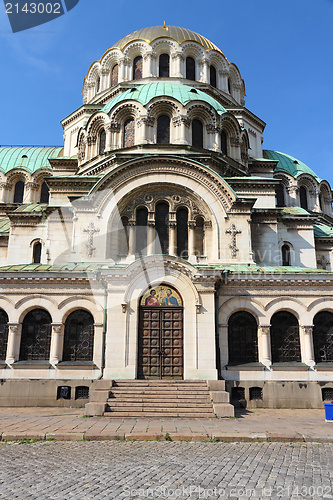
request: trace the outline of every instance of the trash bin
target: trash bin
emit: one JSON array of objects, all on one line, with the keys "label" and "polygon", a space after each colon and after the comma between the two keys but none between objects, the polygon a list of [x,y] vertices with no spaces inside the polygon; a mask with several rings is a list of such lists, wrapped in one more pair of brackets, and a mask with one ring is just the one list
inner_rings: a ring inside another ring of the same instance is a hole
[{"label": "trash bin", "polygon": [[325,408],[325,421],[328,422],[333,422],[333,401],[329,402],[325,402],[324,404]]}]

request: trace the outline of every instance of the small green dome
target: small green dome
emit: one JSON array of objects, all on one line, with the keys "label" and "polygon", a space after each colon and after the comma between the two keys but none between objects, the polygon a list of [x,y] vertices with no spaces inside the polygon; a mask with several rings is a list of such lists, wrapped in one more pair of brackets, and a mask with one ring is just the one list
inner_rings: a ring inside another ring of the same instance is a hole
[{"label": "small green dome", "polygon": [[307,165],[293,157],[284,153],[279,152],[271,150],[263,150],[264,158],[271,160],[274,160],[279,162],[276,168],[275,167],[275,172],[281,171],[287,173],[295,178],[299,177],[302,174],[308,174],[313,177],[320,183],[322,179],[317,176]]},{"label": "small green dome", "polygon": [[226,109],[217,101],[213,98],[200,90],[187,85],[168,82],[156,82],[158,83],[140,84],[118,95],[104,106],[101,111],[107,114],[117,103],[129,100],[134,100],[141,103],[144,106],[150,102],[154,97],[171,97],[178,101],[184,106],[191,101],[202,101],[208,103],[220,115],[226,113]]},{"label": "small green dome", "polygon": [[63,147],[17,147],[0,147],[0,169],[4,174],[15,168],[21,168],[32,174],[33,173],[40,169],[50,168],[49,159],[59,157],[63,151]]}]

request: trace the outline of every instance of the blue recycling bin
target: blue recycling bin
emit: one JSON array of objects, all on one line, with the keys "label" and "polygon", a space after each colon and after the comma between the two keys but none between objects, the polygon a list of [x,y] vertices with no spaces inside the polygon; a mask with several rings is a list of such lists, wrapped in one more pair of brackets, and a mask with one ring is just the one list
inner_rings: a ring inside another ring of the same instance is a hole
[{"label": "blue recycling bin", "polygon": [[324,402],[325,410],[325,421],[328,422],[333,422],[333,401],[325,403]]}]

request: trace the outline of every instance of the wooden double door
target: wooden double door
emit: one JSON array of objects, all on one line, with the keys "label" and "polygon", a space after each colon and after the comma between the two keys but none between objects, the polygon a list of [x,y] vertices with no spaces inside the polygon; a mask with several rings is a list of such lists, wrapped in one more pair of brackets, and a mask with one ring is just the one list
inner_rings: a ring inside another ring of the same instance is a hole
[{"label": "wooden double door", "polygon": [[183,379],[183,307],[158,307],[141,306],[139,312],[139,345],[138,368],[138,378],[149,379],[161,379],[165,378],[178,379]]}]

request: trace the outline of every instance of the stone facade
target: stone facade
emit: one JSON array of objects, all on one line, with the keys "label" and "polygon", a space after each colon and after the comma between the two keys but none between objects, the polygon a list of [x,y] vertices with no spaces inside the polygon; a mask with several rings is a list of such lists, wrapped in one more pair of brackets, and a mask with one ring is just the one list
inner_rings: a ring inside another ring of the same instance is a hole
[{"label": "stone facade", "polygon": [[[234,401],[251,406],[319,407],[332,387],[333,346],[333,228],[331,187],[300,161],[282,153],[261,150],[265,122],[244,107],[245,86],[237,67],[227,61],[219,48],[190,31],[186,40],[179,40],[179,28],[153,27],[146,30],[144,38],[119,41],[91,66],[84,81],[84,105],[63,120],[64,149],[52,149],[0,148],[0,358],[0,378],[13,384],[0,386],[0,403],[50,404],[50,391],[54,391],[54,404],[73,404],[60,395],[58,387],[89,387],[95,379],[136,379],[141,371],[144,356],[162,377],[176,363],[180,363],[184,380],[225,380]],[[181,322],[168,319],[175,307],[164,307],[165,289],[180,295]],[[152,319],[144,321],[145,306],[141,298],[149,290],[154,290],[159,307],[149,309]],[[30,397],[15,396],[22,380],[43,392],[38,399],[33,388]],[[167,344],[168,331],[180,337],[177,346]],[[139,354],[144,336],[151,338],[151,344]],[[194,68],[195,79],[189,79],[188,67]]]}]

